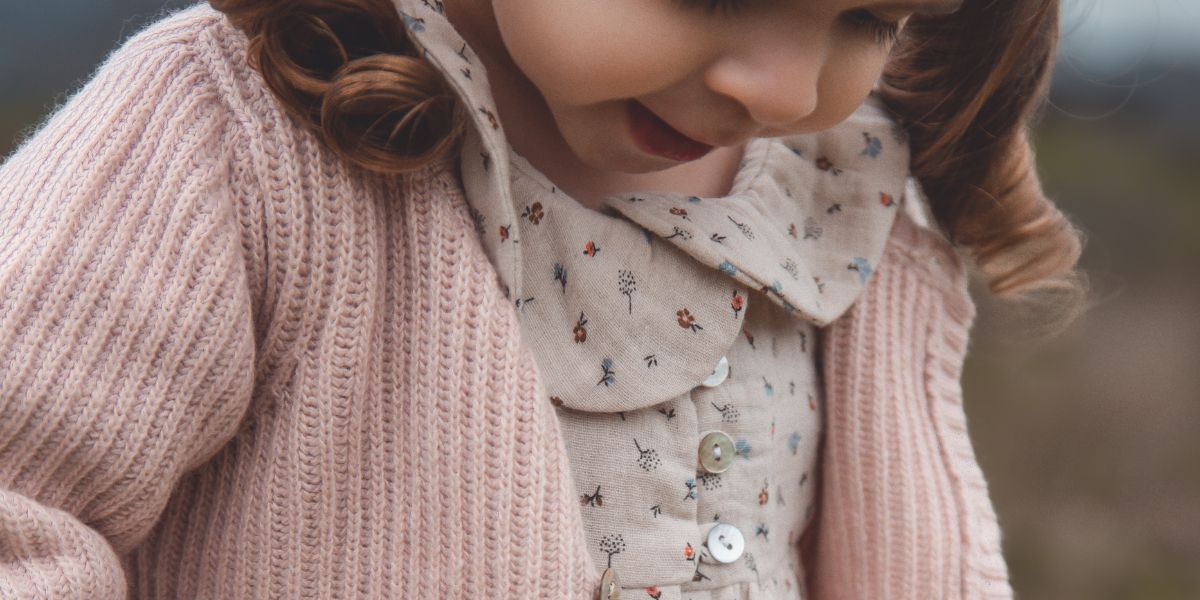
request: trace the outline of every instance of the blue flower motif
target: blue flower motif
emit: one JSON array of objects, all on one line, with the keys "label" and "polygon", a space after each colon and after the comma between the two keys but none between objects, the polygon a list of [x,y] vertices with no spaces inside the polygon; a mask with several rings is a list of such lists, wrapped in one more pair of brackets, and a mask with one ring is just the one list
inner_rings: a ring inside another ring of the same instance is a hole
[{"label": "blue flower motif", "polygon": [[874,158],[878,156],[882,149],[882,144],[879,138],[871,135],[867,132],[862,132],[866,142],[866,147],[861,154]]},{"label": "blue flower motif", "polygon": [[798,445],[801,439],[801,434],[797,431],[793,431],[789,437],[788,441],[788,445],[790,450],[793,455],[797,454]]},{"label": "blue flower motif", "polygon": [[718,269],[723,273],[731,276],[736,275],[738,269],[727,260],[724,260],[719,266],[718,264]]},{"label": "blue flower motif", "polygon": [[774,279],[772,283],[771,289],[776,293],[780,293],[782,289],[782,284],[778,279]]},{"label": "blue flower motif", "polygon": [[411,30],[417,32],[424,32],[424,26],[422,22],[413,18],[402,11],[400,13],[407,27]]},{"label": "blue flower motif", "polygon": [[861,257],[855,257],[847,268],[849,270],[855,270],[858,274],[860,283],[865,282],[872,272],[872,269],[866,259]]},{"label": "blue flower motif", "polygon": [[738,439],[735,444],[736,454],[744,458],[748,459],[751,448],[749,442],[745,439]]},{"label": "blue flower motif", "polygon": [[697,204],[701,202],[701,198],[700,198],[696,196],[689,196],[688,201],[689,202],[695,204]]}]

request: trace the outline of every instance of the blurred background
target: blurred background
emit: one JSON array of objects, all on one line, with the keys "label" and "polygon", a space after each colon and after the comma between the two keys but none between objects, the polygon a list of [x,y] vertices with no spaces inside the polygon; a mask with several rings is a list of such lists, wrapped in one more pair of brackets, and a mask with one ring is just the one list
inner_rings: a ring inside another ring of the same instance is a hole
[{"label": "blurred background", "polygon": [[[1088,235],[1082,262],[1094,286],[1094,308],[1056,339],[1034,345],[1012,334],[1012,311],[979,295],[979,313],[963,380],[968,422],[1004,534],[1004,549],[1018,599],[1200,599],[1200,54],[1200,4],[1195,0],[1063,0],[1063,32],[1050,103],[1035,133],[1038,162],[1045,190]],[[0,156],[7,156],[17,142],[82,83],[112,50],[138,29],[191,2],[175,0],[46,0],[8,3],[0,28]]]}]

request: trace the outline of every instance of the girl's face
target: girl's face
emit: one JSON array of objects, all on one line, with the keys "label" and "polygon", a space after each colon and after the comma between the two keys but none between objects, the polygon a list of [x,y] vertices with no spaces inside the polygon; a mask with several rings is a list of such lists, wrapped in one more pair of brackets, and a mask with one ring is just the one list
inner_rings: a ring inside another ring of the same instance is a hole
[{"label": "girl's face", "polygon": [[503,53],[496,66],[488,65],[490,78],[515,87],[524,83],[536,89],[563,140],[582,162],[599,169],[646,173],[680,165],[680,161],[643,152],[629,134],[627,109],[632,100],[640,103],[678,131],[698,141],[719,147],[739,146],[752,137],[773,137],[824,130],[844,120],[863,102],[880,75],[892,45],[892,37],[915,12],[948,12],[963,0],[605,0],[453,0],[463,26],[473,30],[467,41],[485,46],[488,54]]}]

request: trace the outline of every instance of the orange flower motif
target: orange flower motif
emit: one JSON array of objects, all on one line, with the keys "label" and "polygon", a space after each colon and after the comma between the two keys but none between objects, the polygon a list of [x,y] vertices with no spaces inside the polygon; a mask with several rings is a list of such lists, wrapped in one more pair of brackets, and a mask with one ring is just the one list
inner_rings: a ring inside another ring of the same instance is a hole
[{"label": "orange flower motif", "polygon": [[885,192],[881,192],[880,201],[882,205],[886,207],[890,207],[895,204],[893,196]]},{"label": "orange flower motif", "polygon": [[769,494],[767,488],[763,488],[760,492],[758,496],[758,502],[760,505],[764,505],[768,503]]},{"label": "orange flower motif", "polygon": [[735,312],[735,316],[744,308],[745,298],[739,294],[737,290],[733,290],[733,296],[731,302],[731,306]]},{"label": "orange flower motif", "polygon": [[677,311],[677,321],[681,327],[689,328],[695,331],[702,328],[701,326],[695,323],[695,318],[686,307]]},{"label": "orange flower motif", "polygon": [[593,241],[589,240],[585,245],[583,253],[584,254],[590,257],[594,257],[600,250],[600,249]]},{"label": "orange flower motif", "polygon": [[583,313],[581,313],[580,317],[573,329],[574,337],[574,341],[577,343],[582,343],[586,341],[587,335],[587,331],[585,327],[588,321],[587,320]]},{"label": "orange flower motif", "polygon": [[683,552],[685,559],[690,560],[694,558],[695,552],[689,541],[686,545]]},{"label": "orange flower motif", "polygon": [[663,593],[655,586],[651,586],[644,589],[648,596],[656,600],[660,599]]}]

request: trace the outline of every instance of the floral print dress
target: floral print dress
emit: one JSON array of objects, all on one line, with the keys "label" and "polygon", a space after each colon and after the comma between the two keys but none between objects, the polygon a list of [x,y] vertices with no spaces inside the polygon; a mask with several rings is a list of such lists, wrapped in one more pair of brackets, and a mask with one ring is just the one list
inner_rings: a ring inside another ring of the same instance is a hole
[{"label": "floral print dress", "polygon": [[458,168],[475,229],[519,318],[523,343],[531,349],[549,401],[559,416],[590,551],[598,567],[618,573],[622,599],[699,600],[771,600],[805,598],[804,573],[796,545],[813,515],[823,403],[817,354],[819,330],[850,308],[871,276],[904,196],[909,154],[902,131],[873,94],[848,120],[822,133],[750,140],[728,195],[714,198],[635,190],[605,198],[601,210],[588,209],[564,193],[509,146],[499,125],[482,64],[445,18],[440,2],[395,0],[414,41],[457,92],[471,120]]}]

